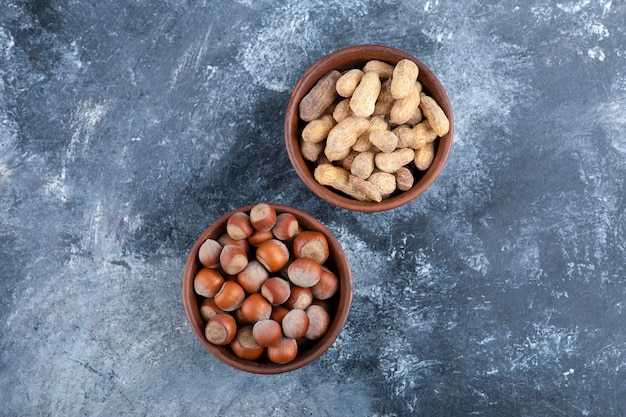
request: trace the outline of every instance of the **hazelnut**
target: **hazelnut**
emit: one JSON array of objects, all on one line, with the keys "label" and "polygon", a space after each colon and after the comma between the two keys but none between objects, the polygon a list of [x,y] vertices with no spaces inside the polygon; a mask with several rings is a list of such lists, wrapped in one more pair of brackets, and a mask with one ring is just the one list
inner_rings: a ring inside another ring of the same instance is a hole
[{"label": "hazelnut", "polygon": [[329,249],[327,239],[321,232],[313,231],[304,231],[296,236],[293,242],[293,248],[294,256],[298,258],[303,257],[312,258],[320,264],[326,262],[329,257]]},{"label": "hazelnut", "polygon": [[298,346],[295,339],[287,338],[283,337],[280,341],[273,345],[268,347],[267,350],[268,357],[270,361],[275,363],[284,364],[290,362],[296,358],[298,350]]},{"label": "hazelnut", "polygon": [[224,246],[220,255],[220,264],[222,268],[227,274],[231,275],[235,275],[242,271],[246,267],[248,263],[248,258],[245,252],[239,246],[231,245]]},{"label": "hazelnut", "polygon": [[241,310],[241,306],[235,310],[229,313],[235,318],[237,324],[240,326],[246,325],[250,325],[254,324],[254,322],[247,320],[243,315]]},{"label": "hazelnut", "polygon": [[277,306],[284,303],[288,300],[291,291],[291,287],[288,281],[279,277],[271,277],[264,282],[261,287],[261,293],[268,301],[268,302],[274,306]]},{"label": "hazelnut", "polygon": [[200,314],[203,320],[207,321],[214,317],[218,314],[222,314],[226,312],[217,307],[213,299],[207,297],[202,303],[200,309]]},{"label": "hazelnut", "polygon": [[309,288],[293,286],[291,290],[290,296],[286,302],[286,306],[290,309],[299,309],[304,310],[312,303],[313,297],[312,291]]},{"label": "hazelnut", "polygon": [[226,230],[228,235],[232,238],[236,240],[241,240],[245,239],[252,234],[253,230],[251,223],[250,218],[248,214],[243,212],[237,212],[231,215],[227,221]]},{"label": "hazelnut", "polygon": [[205,336],[208,341],[216,345],[225,345],[230,343],[236,335],[237,327],[235,320],[230,314],[218,314],[208,321],[205,327]]},{"label": "hazelnut", "polygon": [[197,294],[207,298],[212,298],[218,292],[225,280],[219,272],[213,269],[207,268],[201,268],[197,273],[194,279],[194,289]]},{"label": "hazelnut", "polygon": [[264,348],[256,343],[252,334],[252,326],[248,325],[243,327],[238,330],[236,336],[231,343],[231,348],[236,355],[240,358],[248,360],[256,360],[263,354]]},{"label": "hazelnut", "polygon": [[322,273],[321,264],[310,258],[297,258],[292,261],[288,268],[288,278],[294,285],[302,287],[311,287],[320,281]]},{"label": "hazelnut", "polygon": [[281,323],[282,330],[285,337],[296,339],[304,337],[308,329],[310,320],[309,317],[305,311],[300,309],[292,309],[285,315]]},{"label": "hazelnut", "polygon": [[245,298],[245,293],[242,287],[237,283],[233,281],[225,281],[218,293],[214,296],[214,300],[217,307],[227,312],[231,312],[239,308],[242,304]]},{"label": "hazelnut", "polygon": [[247,240],[249,244],[255,247],[257,247],[262,243],[275,237],[271,231],[263,231],[255,230],[248,238]]},{"label": "hazelnut", "polygon": [[275,344],[279,342],[283,336],[281,324],[271,319],[267,319],[258,321],[254,324],[252,329],[253,335],[254,340],[261,346],[267,347]]},{"label": "hazelnut", "polygon": [[246,298],[241,305],[240,310],[243,317],[249,322],[253,323],[265,319],[269,319],[272,312],[272,305],[259,293],[254,293]]},{"label": "hazelnut", "polygon": [[273,273],[279,271],[288,263],[290,255],[287,246],[279,240],[275,239],[271,239],[258,246],[256,253],[256,258],[269,272]]},{"label": "hazelnut", "polygon": [[214,239],[208,239],[200,246],[198,254],[199,259],[203,266],[210,268],[217,268],[220,266],[219,259],[222,248],[222,245]]},{"label": "hazelnut", "polygon": [[322,273],[320,279],[317,284],[316,284],[311,287],[311,291],[314,297],[320,300],[325,300],[330,298],[337,292],[339,285],[339,280],[337,276],[331,271],[327,267],[322,266]]},{"label": "hazelnut", "polygon": [[276,216],[276,222],[272,230],[275,237],[280,240],[289,240],[297,234],[299,230],[299,224],[297,218],[293,214],[289,213],[282,213]]},{"label": "hazelnut", "polygon": [[305,314],[309,317],[309,325],[307,330],[304,336],[308,339],[313,340],[317,339],[321,337],[327,332],[330,322],[330,316],[328,312],[324,307],[314,304],[313,304],[305,310]]},{"label": "hazelnut", "polygon": [[239,246],[249,258],[251,251],[247,239],[237,240],[234,239],[225,233],[218,238],[218,242],[223,246],[230,245]]},{"label": "hazelnut", "polygon": [[261,285],[269,278],[268,271],[264,268],[262,264],[255,260],[248,262],[248,263],[244,269],[237,274],[237,281],[248,294],[260,292]]},{"label": "hazelnut", "polygon": [[254,229],[265,232],[267,231],[271,231],[275,224],[277,215],[275,209],[267,203],[261,203],[256,205],[251,209],[250,214],[250,221]]},{"label": "hazelnut", "polygon": [[270,316],[271,319],[276,321],[281,324],[284,317],[290,310],[286,307],[282,305],[279,305],[274,307]]},{"label": "hazelnut", "polygon": [[329,315],[333,314],[334,309],[332,305],[329,300],[322,300],[315,298],[314,298],[311,305],[315,305],[324,308]]}]

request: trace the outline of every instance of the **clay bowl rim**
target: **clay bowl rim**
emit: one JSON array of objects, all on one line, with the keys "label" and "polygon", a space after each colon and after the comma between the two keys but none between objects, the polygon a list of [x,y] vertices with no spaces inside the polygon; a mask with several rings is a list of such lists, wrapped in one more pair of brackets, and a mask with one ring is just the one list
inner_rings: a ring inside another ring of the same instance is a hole
[{"label": "clay bowl rim", "polygon": [[[284,127],[285,142],[289,158],[298,176],[313,193],[325,201],[343,209],[362,212],[381,212],[399,207],[415,199],[422,194],[432,185],[444,168],[451,150],[454,131],[454,124],[452,108],[446,92],[438,78],[423,62],[406,52],[392,47],[374,44],[363,44],[346,47],[331,53],[323,57],[311,66],[300,79],[293,90],[287,106]],[[410,190],[396,194],[378,203],[358,201],[317,183],[313,175],[314,165],[304,159],[299,149],[299,135],[306,122],[300,121],[298,108],[300,101],[319,79],[333,69],[341,71],[362,66],[371,58],[394,64],[403,59],[409,59],[415,62],[420,69],[418,79],[422,84],[424,91],[436,100],[447,116],[450,122],[450,131],[438,140],[437,152],[431,166]]]},{"label": "clay bowl rim", "polygon": [[269,203],[279,213],[293,213],[305,230],[317,230],[323,233],[328,241],[332,262],[340,281],[340,286],[334,302],[335,313],[327,333],[320,339],[309,346],[292,361],[285,364],[252,361],[238,358],[227,346],[216,346],[207,341],[204,335],[204,322],[199,314],[198,301],[201,297],[197,296],[193,288],[193,279],[201,266],[197,256],[201,244],[208,238],[216,239],[225,232],[227,219],[237,212],[249,212],[255,203],[235,209],[221,216],[205,229],[194,243],[189,253],[183,272],[182,289],[183,302],[186,315],[193,332],[204,347],[218,359],[234,368],[244,371],[257,374],[277,374],[293,371],[311,363],[323,355],[336,340],[346,324],[352,301],[352,276],[347,257],[340,243],[330,230],[320,221],[302,210],[290,206]]}]

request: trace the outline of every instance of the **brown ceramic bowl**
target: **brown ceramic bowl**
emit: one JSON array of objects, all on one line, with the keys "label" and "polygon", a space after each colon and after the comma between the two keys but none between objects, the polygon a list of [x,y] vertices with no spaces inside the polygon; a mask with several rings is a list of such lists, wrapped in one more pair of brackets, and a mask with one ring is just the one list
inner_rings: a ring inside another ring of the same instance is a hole
[{"label": "brown ceramic bowl", "polygon": [[228,345],[224,346],[217,346],[207,341],[204,334],[205,323],[200,315],[199,308],[204,298],[195,293],[193,284],[196,273],[202,266],[198,257],[199,248],[206,239],[216,239],[225,233],[227,220],[236,212],[249,212],[254,205],[249,205],[232,211],[219,218],[204,231],[195,242],[188,256],[183,275],[182,286],[183,301],[186,315],[193,331],[202,345],[219,360],[237,369],[258,374],[277,374],[292,371],[308,364],[320,357],[334,342],[340,333],[346,322],[352,301],[352,282],[351,273],[347,259],[341,246],[332,233],[319,221],[303,211],[288,206],[272,204],[277,213],[290,213],[296,216],[301,227],[305,230],[314,230],[323,233],[328,241],[330,256],[328,261],[324,265],[336,273],[339,278],[339,288],[336,294],[330,299],[331,321],[328,331],[319,339],[300,346],[297,357],[292,361],[285,364],[276,364],[263,357],[255,361],[242,359],[236,356]]},{"label": "brown ceramic bowl", "polygon": [[[386,46],[366,44],[348,47],[329,54],[318,61],[306,71],[293,90],[287,107],[284,130],[287,151],[292,164],[299,177],[312,192],[330,204],[349,210],[364,212],[375,212],[389,210],[408,203],[423,193],[435,180],[442,171],[451,149],[453,136],[453,116],[451,106],[445,90],[431,70],[419,60],[405,52]],[[329,187],[318,184],[313,175],[315,164],[304,159],[300,151],[299,142],[302,130],[306,123],[299,118],[299,103],[320,78],[333,69],[343,71],[354,68],[360,68],[368,61],[374,59],[394,64],[403,59],[410,59],[420,67],[418,79],[422,84],[424,92],[434,98],[446,114],[450,122],[450,130],[445,136],[438,139],[436,154],[431,167],[424,172],[413,172],[416,176],[414,186],[408,191],[396,193],[380,202],[368,202],[358,201]]]}]

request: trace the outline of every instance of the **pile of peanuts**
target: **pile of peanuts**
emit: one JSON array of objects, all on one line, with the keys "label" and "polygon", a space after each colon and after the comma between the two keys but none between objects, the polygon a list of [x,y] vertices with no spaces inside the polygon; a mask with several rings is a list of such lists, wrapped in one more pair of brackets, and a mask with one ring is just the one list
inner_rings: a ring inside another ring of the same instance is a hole
[{"label": "pile of peanuts", "polygon": [[342,72],[332,70],[319,80],[311,90],[304,96],[299,105],[299,116],[306,124],[301,134],[300,147],[303,157],[316,164],[314,175],[317,182],[342,192],[357,200],[379,202],[397,192],[410,190],[415,181],[415,172],[428,170],[433,160],[436,148],[436,139],[447,134],[450,127],[449,120],[437,102],[422,90],[422,85],[418,80],[419,68],[412,60],[402,59],[395,65],[376,60],[369,60],[362,69],[355,68]]},{"label": "pile of peanuts", "polygon": [[228,218],[225,233],[216,239],[206,239],[199,248],[198,259],[202,266],[194,277],[194,290],[200,298],[200,314],[205,323],[204,332],[206,338],[211,344],[229,346],[239,358],[250,360],[268,360],[275,363],[287,363],[295,359],[300,347],[320,338],[327,332],[333,315],[332,300],[339,288],[339,278],[327,265],[332,265],[328,243],[324,234],[318,231],[304,230],[294,215],[287,212],[277,213],[273,206],[262,202],[253,206],[249,212],[236,212]]}]

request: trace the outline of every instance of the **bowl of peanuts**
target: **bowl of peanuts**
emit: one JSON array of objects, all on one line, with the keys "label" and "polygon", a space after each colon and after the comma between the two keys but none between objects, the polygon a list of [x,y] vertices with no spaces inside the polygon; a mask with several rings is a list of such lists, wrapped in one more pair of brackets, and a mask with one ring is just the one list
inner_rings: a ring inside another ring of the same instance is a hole
[{"label": "bowl of peanuts", "polygon": [[330,204],[353,211],[378,212],[396,208],[413,200],[425,192],[433,183],[443,169],[451,149],[453,134],[453,114],[446,92],[434,73],[423,63],[406,52],[388,46],[367,44],[347,47],[323,57],[307,70],[295,86],[287,106],[284,129],[287,153],[297,174],[312,192]]},{"label": "bowl of peanuts", "polygon": [[278,374],[295,370],[313,362],[326,352],[335,341],[346,323],[352,300],[352,276],[347,259],[340,244],[334,236],[321,222],[305,212],[289,206],[264,203],[258,203],[236,209],[223,215],[203,231],[192,246],[184,268],[182,284],[183,302],[187,318],[195,335],[202,345],[219,360],[237,369],[257,374]]}]

